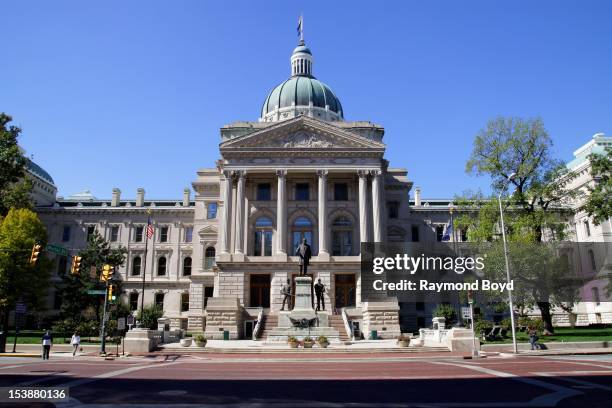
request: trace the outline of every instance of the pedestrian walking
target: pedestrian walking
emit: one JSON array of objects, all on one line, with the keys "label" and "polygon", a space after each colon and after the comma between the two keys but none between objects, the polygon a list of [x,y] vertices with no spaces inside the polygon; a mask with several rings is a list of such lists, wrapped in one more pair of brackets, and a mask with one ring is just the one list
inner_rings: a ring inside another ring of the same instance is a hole
[{"label": "pedestrian walking", "polygon": [[48,360],[53,340],[53,338],[49,330],[46,330],[42,337],[43,354],[42,356],[43,360]]},{"label": "pedestrian walking", "polygon": [[70,343],[72,345],[73,349],[73,356],[74,358],[80,346],[80,342],[81,340],[79,335],[78,332],[74,332],[74,333],[72,336]]}]

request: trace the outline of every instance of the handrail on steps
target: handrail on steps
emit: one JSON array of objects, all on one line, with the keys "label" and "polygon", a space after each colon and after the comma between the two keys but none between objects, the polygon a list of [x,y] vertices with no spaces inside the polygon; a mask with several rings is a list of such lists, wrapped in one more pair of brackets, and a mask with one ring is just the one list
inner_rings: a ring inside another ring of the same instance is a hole
[{"label": "handrail on steps", "polygon": [[344,323],[345,330],[350,340],[353,340],[353,334],[351,326],[349,322],[348,315],[346,311],[346,308],[341,308],[341,313],[342,319]]}]

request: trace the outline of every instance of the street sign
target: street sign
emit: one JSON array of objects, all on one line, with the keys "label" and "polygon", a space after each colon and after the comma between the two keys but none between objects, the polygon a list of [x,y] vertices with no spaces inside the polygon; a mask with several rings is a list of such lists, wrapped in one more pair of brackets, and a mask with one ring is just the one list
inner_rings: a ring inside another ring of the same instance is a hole
[{"label": "street sign", "polygon": [[463,320],[464,319],[469,319],[471,318],[470,307],[461,307],[461,312]]},{"label": "street sign", "polygon": [[27,313],[27,307],[25,303],[23,302],[17,302],[15,306],[15,313],[18,314],[23,314]]},{"label": "street sign", "polygon": [[92,295],[106,295],[106,290],[89,290],[88,289],[87,294]]},{"label": "street sign", "polygon": [[55,254],[59,255],[68,256],[68,252],[66,248],[63,247],[58,245],[48,244],[46,247],[47,252],[55,253]]},{"label": "street sign", "polygon": [[126,322],[126,321],[125,317],[121,317],[123,318],[118,318],[117,323],[117,329],[120,330],[125,330]]}]

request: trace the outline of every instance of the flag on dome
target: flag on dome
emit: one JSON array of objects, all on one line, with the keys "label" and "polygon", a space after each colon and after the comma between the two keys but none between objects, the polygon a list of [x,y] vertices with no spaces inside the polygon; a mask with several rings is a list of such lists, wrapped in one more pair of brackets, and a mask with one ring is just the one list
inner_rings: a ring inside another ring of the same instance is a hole
[{"label": "flag on dome", "polygon": [[299,36],[301,39],[303,27],[303,17],[301,14],[298,20],[297,31],[298,38]]}]

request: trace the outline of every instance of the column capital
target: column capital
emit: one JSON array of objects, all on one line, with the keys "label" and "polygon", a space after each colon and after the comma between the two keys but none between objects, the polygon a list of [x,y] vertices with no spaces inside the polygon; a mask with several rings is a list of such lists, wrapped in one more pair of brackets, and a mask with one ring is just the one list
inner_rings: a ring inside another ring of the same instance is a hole
[{"label": "column capital", "polygon": [[230,170],[222,170],[222,173],[226,179],[232,178],[234,174],[234,171]]},{"label": "column capital", "polygon": [[368,170],[358,170],[357,173],[360,179],[361,178],[367,178],[370,173]]},{"label": "column capital", "polygon": [[320,178],[324,178],[328,176],[329,171],[325,169],[321,169],[323,170],[317,170],[316,173]]},{"label": "column capital", "polygon": [[276,174],[278,177],[282,177],[282,178],[286,177],[287,173],[287,170],[285,169],[278,169],[277,171],[276,169]]},{"label": "column capital", "polygon": [[245,178],[247,174],[247,171],[245,170],[237,170],[233,172],[235,173],[234,174],[237,178],[242,179],[240,178]]},{"label": "column capital", "polygon": [[371,170],[370,173],[373,177],[377,177],[382,175],[382,170],[378,169],[374,170]]}]

